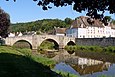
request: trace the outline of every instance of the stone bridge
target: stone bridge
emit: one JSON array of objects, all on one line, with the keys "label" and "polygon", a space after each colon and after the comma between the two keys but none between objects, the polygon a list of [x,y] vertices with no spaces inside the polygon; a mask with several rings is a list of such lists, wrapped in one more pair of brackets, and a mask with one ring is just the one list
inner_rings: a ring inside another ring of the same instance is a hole
[{"label": "stone bridge", "polygon": [[21,41],[25,41],[29,43],[31,47],[32,50],[33,48],[33,50],[38,48],[43,41],[48,40],[54,42],[55,45],[58,45],[58,49],[59,47],[60,49],[65,47],[66,45],[71,44],[75,44],[75,38],[63,36],[49,35],[24,35],[22,36],[8,37],[5,39],[5,44],[8,45],[12,46],[17,42]]}]

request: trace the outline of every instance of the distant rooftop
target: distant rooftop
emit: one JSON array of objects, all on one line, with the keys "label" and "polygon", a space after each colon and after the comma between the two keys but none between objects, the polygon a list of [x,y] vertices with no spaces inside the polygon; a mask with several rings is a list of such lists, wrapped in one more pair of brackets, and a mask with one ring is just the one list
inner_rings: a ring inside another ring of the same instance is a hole
[{"label": "distant rooftop", "polygon": [[[82,16],[78,17],[71,25],[71,28],[80,28],[81,27],[86,28],[87,26],[100,27],[104,27],[105,26],[103,22],[102,22],[98,19],[93,19],[87,16]],[[113,24],[108,25],[115,29],[115,25]]]}]

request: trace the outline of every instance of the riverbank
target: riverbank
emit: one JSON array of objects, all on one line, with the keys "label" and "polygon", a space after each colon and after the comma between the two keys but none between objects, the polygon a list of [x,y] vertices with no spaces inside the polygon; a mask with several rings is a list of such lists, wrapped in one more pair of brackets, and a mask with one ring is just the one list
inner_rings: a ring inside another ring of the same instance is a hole
[{"label": "riverbank", "polygon": [[0,46],[0,62],[1,60],[0,65],[0,77],[75,77],[77,76],[69,73],[68,73],[60,71],[61,72],[57,71],[59,72],[55,71],[57,72],[51,70],[51,68],[53,68],[56,63],[56,62],[48,58],[46,58],[40,55],[32,54],[31,50],[29,49],[24,48],[23,50],[23,48],[21,49],[8,46]]},{"label": "riverbank", "polygon": [[74,52],[77,57],[79,54],[79,57],[82,57],[87,58],[85,57],[89,58],[103,61],[108,61],[112,63],[115,63],[115,47],[113,46],[104,47],[96,46],[79,46],[75,45],[77,46],[66,46],[65,49],[69,52],[67,53],[73,54]]},{"label": "riverbank", "polygon": [[39,56],[40,57],[37,57],[31,54],[31,50],[29,49],[18,49],[6,46],[0,46],[0,77],[59,77],[57,76],[61,77],[62,77],[62,76],[58,74],[53,71],[48,67],[50,63],[51,64],[55,64],[55,62],[49,59],[43,58]]},{"label": "riverbank", "polygon": [[74,46],[66,46],[65,48],[66,50],[71,52],[74,51],[76,52],[79,51],[92,52],[98,52],[111,53],[115,53],[115,46],[109,46],[105,47],[97,46],[80,46],[76,45]]}]

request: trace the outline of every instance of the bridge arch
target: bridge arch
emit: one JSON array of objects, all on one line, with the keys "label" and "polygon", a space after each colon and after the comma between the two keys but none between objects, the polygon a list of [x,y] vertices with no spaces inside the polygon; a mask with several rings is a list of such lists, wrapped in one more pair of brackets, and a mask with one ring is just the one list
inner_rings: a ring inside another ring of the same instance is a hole
[{"label": "bridge arch", "polygon": [[46,39],[45,39],[41,42],[39,46],[44,42],[46,41],[53,42],[55,46],[54,47],[55,49],[59,49],[59,43],[54,39],[48,38]]},{"label": "bridge arch", "polygon": [[29,41],[25,40],[16,40],[18,41],[14,42],[13,46],[21,48],[28,48],[32,49],[32,45]]},{"label": "bridge arch", "polygon": [[68,41],[66,45],[75,45],[75,42],[73,41],[69,41],[69,43]]}]

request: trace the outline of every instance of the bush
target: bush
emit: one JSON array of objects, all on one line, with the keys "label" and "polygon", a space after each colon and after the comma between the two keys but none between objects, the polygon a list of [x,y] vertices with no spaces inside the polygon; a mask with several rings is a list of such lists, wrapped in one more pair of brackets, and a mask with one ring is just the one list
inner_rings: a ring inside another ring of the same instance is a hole
[{"label": "bush", "polygon": [[68,51],[89,51],[93,52],[91,51],[96,52],[110,52],[115,53],[115,47],[113,46],[104,47],[98,46],[80,46],[76,45],[74,46],[65,46],[65,49]]}]

